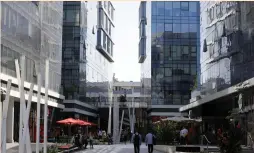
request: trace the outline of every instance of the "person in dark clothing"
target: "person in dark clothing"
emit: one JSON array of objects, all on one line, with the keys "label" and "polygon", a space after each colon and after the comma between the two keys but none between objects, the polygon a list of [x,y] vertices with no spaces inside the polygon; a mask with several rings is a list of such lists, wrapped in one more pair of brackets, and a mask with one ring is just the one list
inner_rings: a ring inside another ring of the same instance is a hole
[{"label": "person in dark clothing", "polygon": [[140,153],[140,147],[142,140],[141,136],[137,131],[134,135],[133,133],[132,140],[132,141],[134,145],[134,153]]},{"label": "person in dark clothing", "polygon": [[123,134],[123,140],[126,145],[127,141],[128,133],[126,129]]},{"label": "person in dark clothing", "polygon": [[87,138],[88,139],[86,135],[83,135],[83,139],[84,149],[87,149],[88,142]]},{"label": "person in dark clothing", "polygon": [[111,134],[108,134],[108,145],[112,145],[113,143],[112,139]]},{"label": "person in dark clothing", "polygon": [[146,136],[145,140],[146,144],[147,147],[148,145],[148,153],[153,153],[153,146],[156,145],[156,137],[154,136],[155,135],[151,133],[153,132],[149,132]]}]

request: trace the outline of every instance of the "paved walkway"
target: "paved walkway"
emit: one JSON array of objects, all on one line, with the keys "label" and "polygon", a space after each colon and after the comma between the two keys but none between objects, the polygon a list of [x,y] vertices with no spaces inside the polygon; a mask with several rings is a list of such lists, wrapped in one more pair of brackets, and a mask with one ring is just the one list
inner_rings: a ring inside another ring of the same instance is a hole
[{"label": "paved walkway", "polygon": [[[78,151],[74,153],[134,153],[133,144],[119,144],[117,145],[96,145],[95,144],[94,149],[87,149],[82,151]],[[145,144],[142,144],[140,149],[140,153],[146,153],[148,152],[147,147]],[[163,152],[159,152],[154,150],[154,152],[152,153],[161,153]],[[87,147],[89,148],[89,146]]]}]

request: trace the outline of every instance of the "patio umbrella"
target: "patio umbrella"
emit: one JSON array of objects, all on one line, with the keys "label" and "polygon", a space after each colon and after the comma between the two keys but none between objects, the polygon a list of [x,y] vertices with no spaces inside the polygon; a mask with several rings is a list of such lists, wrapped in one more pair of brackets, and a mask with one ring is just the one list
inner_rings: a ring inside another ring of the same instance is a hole
[{"label": "patio umbrella", "polygon": [[97,124],[90,122],[90,126],[97,126]]},{"label": "patio umbrella", "polygon": [[[72,136],[71,135],[71,127],[70,129],[71,125],[76,125],[80,123],[76,120],[72,118],[68,118],[63,120],[57,121],[58,124],[63,124],[68,125],[68,137]],[[69,137],[68,140],[69,142]]]},{"label": "patio umbrella", "polygon": [[84,125],[82,126],[90,125],[90,123],[82,120],[77,119],[76,121],[78,122],[78,125]]},{"label": "patio umbrella", "polygon": [[57,123],[62,124],[68,124],[73,125],[78,124],[80,123],[76,120],[72,118],[68,118],[63,120],[57,121]]}]

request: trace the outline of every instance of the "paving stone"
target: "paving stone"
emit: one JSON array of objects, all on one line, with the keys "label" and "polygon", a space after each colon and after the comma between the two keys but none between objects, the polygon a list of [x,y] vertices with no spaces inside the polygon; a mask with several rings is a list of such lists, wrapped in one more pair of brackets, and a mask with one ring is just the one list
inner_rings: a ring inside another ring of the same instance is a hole
[{"label": "paving stone", "polygon": [[[88,149],[81,151],[74,152],[77,153],[134,153],[134,151],[133,144],[118,144],[116,145],[96,145],[95,144],[94,149]],[[140,153],[146,153],[148,152],[147,148],[148,147],[144,145],[146,144],[142,144],[140,148]],[[154,152],[152,153],[161,153],[163,152],[159,152],[154,150]]]}]

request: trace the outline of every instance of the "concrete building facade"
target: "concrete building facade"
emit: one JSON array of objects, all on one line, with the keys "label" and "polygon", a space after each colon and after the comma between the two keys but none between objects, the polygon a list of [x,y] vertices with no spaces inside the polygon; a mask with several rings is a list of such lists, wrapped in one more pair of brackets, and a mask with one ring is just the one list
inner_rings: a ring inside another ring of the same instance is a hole
[{"label": "concrete building facade", "polygon": [[[37,83],[37,75],[35,67],[36,64],[40,63],[42,74],[42,99],[40,104],[44,104],[45,90],[44,86],[45,84],[45,60],[47,57],[50,61],[49,92],[49,122],[54,120],[53,112],[59,111],[59,110],[64,108],[63,102],[64,96],[60,93],[61,85],[61,81],[62,39],[62,29],[63,7],[62,2],[34,2],[0,2],[1,18],[1,42],[0,40],[1,48],[1,70],[0,77],[2,100],[7,84],[8,79],[12,80],[10,105],[8,110],[7,125],[8,132],[7,135],[7,142],[11,143],[18,140],[19,130],[19,109],[20,95],[18,87],[18,81],[16,76],[15,63],[15,59],[19,60],[22,55],[26,56],[25,71],[25,87],[26,101],[28,97],[28,91],[31,83],[36,84],[33,92],[33,98],[29,120],[29,129],[32,143],[35,141],[37,90],[38,90]],[[42,105],[41,118],[43,119],[44,106]],[[50,128],[52,124],[48,124]]]},{"label": "concrete building facade", "polygon": [[[254,129],[252,124],[254,119],[253,116],[253,58],[253,28],[254,26],[252,20],[253,16],[254,4],[253,2],[200,2],[200,12],[201,38],[200,42],[201,46],[200,56],[201,70],[201,88],[194,94],[189,104],[180,108],[181,113],[190,111],[192,117],[202,117],[204,123],[204,130],[206,130],[210,127],[217,129],[223,125],[226,129],[228,125],[224,118],[229,115],[229,111],[236,108],[240,109],[243,112],[238,115],[242,117],[242,124],[249,129]],[[246,133],[243,138],[245,144],[250,142]]]}]

